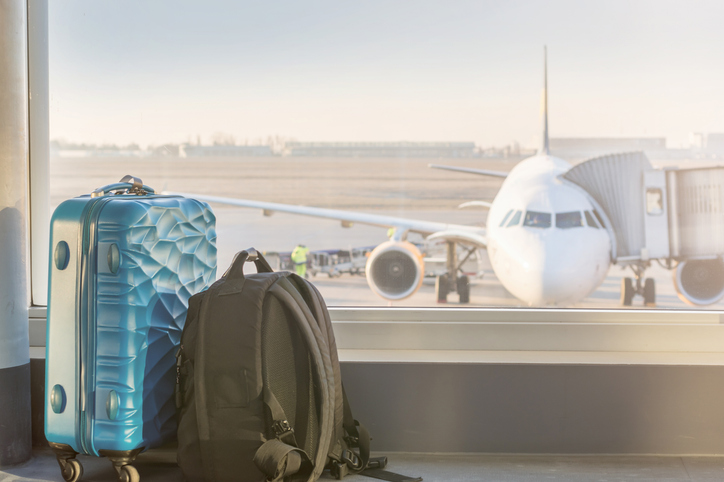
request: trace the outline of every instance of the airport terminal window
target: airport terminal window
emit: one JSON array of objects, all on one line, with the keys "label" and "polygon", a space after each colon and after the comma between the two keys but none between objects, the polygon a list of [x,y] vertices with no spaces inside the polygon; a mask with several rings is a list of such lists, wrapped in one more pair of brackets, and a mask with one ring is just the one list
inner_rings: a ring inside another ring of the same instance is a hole
[{"label": "airport terminal window", "polygon": [[584,213],[588,226],[591,227],[598,229],[599,227],[590,211],[585,211]]},{"label": "airport terminal window", "polygon": [[558,228],[565,229],[578,227],[582,227],[583,225],[581,213],[578,211],[573,211],[575,212],[556,213],[556,227]]},{"label": "airport terminal window", "polygon": [[551,227],[551,214],[541,212],[527,211],[525,217],[523,225],[525,226],[537,228],[547,228]]},{"label": "airport terminal window", "polygon": [[[427,3],[412,16],[403,2],[287,4],[282,9],[263,3],[211,0],[178,7],[170,0],[119,3],[77,0],[49,3],[50,81],[50,206],[134,174],[156,190],[291,206],[301,213],[310,207],[354,214],[358,219],[305,216],[264,207],[241,207],[228,202],[211,204],[216,214],[220,274],[237,251],[252,246],[266,253],[276,269],[295,269],[289,255],[298,243],[311,250],[307,274],[331,306],[439,307],[441,278],[454,267],[456,283],[449,283],[445,307],[537,307],[506,285],[505,265],[493,259],[520,255],[535,234],[556,234],[532,229],[593,227],[565,232],[572,239],[601,239],[599,259],[611,259],[604,280],[580,300],[554,305],[587,309],[619,309],[621,279],[635,275],[629,267],[614,263],[616,257],[630,257],[614,229],[618,221],[603,201],[591,200],[598,210],[574,211],[580,204],[558,207],[561,196],[542,185],[515,188],[541,174],[532,164],[541,148],[538,95],[543,82],[542,33],[522,28],[539,13],[560,32],[560,38],[604,48],[612,58],[621,59],[623,37],[636,48],[673,47],[674,37],[711,62],[697,57],[697,65],[717,65],[718,59],[693,35],[661,30],[644,37],[625,22],[615,26],[627,33],[612,44],[593,45],[596,35],[580,40],[580,25],[556,6],[541,11],[532,0],[519,9],[495,4],[502,21],[477,29],[478,21],[490,22],[485,2],[471,2],[457,8]],[[717,125],[688,121],[711,118],[690,95],[716,91],[712,76],[696,76],[711,89],[691,88],[690,79],[671,80],[666,72],[682,77],[693,58],[649,59],[655,69],[637,69],[628,62],[616,62],[616,75],[632,80],[620,84],[605,71],[613,100],[585,87],[601,80],[593,62],[561,43],[549,49],[550,144],[550,155],[573,167],[606,154],[644,150],[653,168],[712,167],[723,155],[715,147]],[[391,299],[370,290],[368,261],[382,259],[377,249],[393,248],[413,259],[420,287],[405,299]],[[690,309],[680,297],[667,264],[651,263],[643,277],[656,280],[657,309]],[[651,82],[676,92],[692,110],[684,116],[653,114],[668,98],[632,96]],[[651,213],[658,212],[665,192],[635,197]],[[712,131],[709,151],[704,133],[696,147],[686,148],[692,126]],[[637,112],[635,123],[609,112],[601,117],[590,113],[615,106]],[[527,205],[529,195],[537,196],[550,213],[510,209],[513,205]],[[516,42],[490,42],[509,35],[526,37],[531,52],[511,48]],[[590,22],[590,7],[580,4],[574,18]],[[600,4],[620,17],[621,6]],[[634,306],[643,307],[643,296],[633,294]],[[522,122],[519,114],[527,109],[531,117]],[[701,309],[724,308],[723,301]],[[657,134],[637,138],[644,129]],[[656,13],[671,16],[667,6]],[[692,25],[705,17],[691,15]],[[501,229],[521,225],[531,229]],[[529,106],[521,100],[536,97]]]},{"label": "airport terminal window", "polygon": [[507,225],[507,227],[511,227],[516,226],[519,224],[521,218],[522,212],[523,211],[517,210],[511,220]]}]

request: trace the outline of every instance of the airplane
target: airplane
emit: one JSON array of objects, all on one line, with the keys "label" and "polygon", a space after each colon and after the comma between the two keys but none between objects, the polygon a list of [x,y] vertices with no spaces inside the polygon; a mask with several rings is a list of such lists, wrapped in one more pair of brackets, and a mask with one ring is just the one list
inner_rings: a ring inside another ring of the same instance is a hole
[{"label": "airplane", "polygon": [[[544,51],[544,83],[542,95],[542,142],[537,154],[520,162],[510,172],[506,172],[430,164],[431,168],[504,178],[500,190],[492,201],[473,201],[460,206],[478,206],[490,209],[486,227],[451,224],[304,206],[196,194],[176,193],[213,203],[262,209],[266,216],[276,211],[338,220],[346,228],[358,223],[394,229],[389,240],[378,245],[371,253],[366,264],[366,277],[371,290],[390,302],[406,298],[414,294],[421,286],[425,273],[423,257],[418,248],[407,240],[408,233],[420,233],[429,241],[445,242],[446,248],[446,273],[436,277],[436,294],[438,302],[446,302],[449,293],[457,292],[460,303],[468,303],[470,299],[469,278],[462,273],[462,264],[478,249],[487,249],[493,270],[505,288],[525,304],[532,306],[571,304],[583,299],[601,285],[612,262],[612,245],[609,219],[586,192],[561,178],[573,165],[550,154],[548,128],[547,89],[547,60]],[[468,250],[462,261],[458,259],[458,245]]]}]

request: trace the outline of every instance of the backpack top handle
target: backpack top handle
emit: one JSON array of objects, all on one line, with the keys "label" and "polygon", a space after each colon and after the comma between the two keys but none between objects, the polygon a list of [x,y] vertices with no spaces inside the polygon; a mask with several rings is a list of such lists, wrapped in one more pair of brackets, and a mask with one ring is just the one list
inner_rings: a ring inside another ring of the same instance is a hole
[{"label": "backpack top handle", "polygon": [[256,249],[252,247],[237,253],[232,263],[232,264],[222,277],[228,279],[244,278],[243,272],[244,264],[247,262],[254,262],[258,273],[269,273],[274,272],[272,268],[263,256]]}]

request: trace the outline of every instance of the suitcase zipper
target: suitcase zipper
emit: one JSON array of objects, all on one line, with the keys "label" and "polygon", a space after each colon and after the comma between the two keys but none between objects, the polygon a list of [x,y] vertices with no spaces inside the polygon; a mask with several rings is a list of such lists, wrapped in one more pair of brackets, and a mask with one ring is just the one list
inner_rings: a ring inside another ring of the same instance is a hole
[{"label": "suitcase zipper", "polygon": [[81,366],[79,393],[80,397],[80,423],[79,432],[81,445],[85,453],[97,455],[94,449],[92,441],[93,431],[93,423],[95,399],[90,397],[90,390],[93,386],[92,379],[95,374],[95,358],[94,354],[95,326],[93,319],[95,312],[95,279],[93,272],[96,262],[93,258],[97,223],[102,206],[111,199],[107,197],[90,201],[83,225],[81,244],[82,248],[81,267],[81,293],[79,293],[80,319],[79,342],[81,359],[80,368]]}]

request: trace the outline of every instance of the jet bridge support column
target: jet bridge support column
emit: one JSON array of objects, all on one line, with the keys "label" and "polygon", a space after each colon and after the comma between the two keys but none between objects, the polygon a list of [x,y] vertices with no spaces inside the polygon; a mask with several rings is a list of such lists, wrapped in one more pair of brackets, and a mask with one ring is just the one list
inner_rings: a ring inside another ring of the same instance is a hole
[{"label": "jet bridge support column", "polygon": [[27,24],[27,0],[2,0],[0,4],[0,466],[15,465],[29,460],[32,454],[28,312],[29,301],[27,280],[28,264],[27,254],[28,250],[27,222],[28,212],[28,156],[29,150],[28,113]]}]

